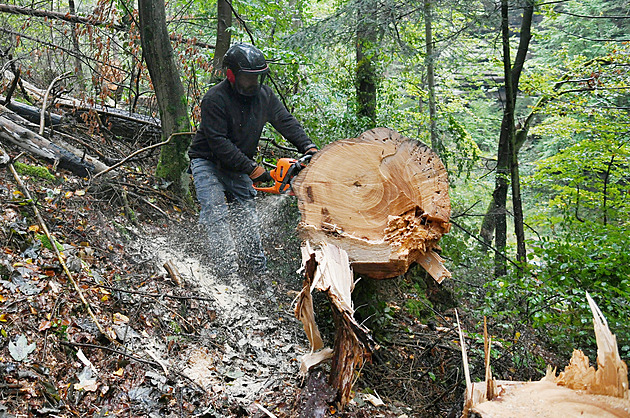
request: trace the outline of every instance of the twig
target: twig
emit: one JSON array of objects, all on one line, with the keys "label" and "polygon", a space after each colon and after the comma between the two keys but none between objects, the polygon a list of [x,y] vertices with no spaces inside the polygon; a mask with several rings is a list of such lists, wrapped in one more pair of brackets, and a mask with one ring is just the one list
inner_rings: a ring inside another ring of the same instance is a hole
[{"label": "twig", "polygon": [[260,404],[258,402],[254,402],[254,405],[257,407],[270,418],[277,418],[277,416],[265,408]]},{"label": "twig", "polygon": [[63,79],[68,77],[71,73],[69,70],[68,72],[56,77],[50,84],[44,95],[41,114],[40,115],[40,119],[39,136],[43,136],[44,132],[45,120],[45,115],[47,104],[49,94],[52,89],[57,82]]},{"label": "twig", "polygon": [[9,163],[9,167],[16,181],[23,191],[38,220],[43,231],[51,244],[52,248],[58,259],[65,273],[76,290],[88,313],[100,332],[113,342],[110,336],[105,331],[92,311],[89,304],[65,263],[61,254],[57,246],[57,241],[53,235],[49,231],[27,188],[26,188],[19,175],[15,169],[12,163]]},{"label": "twig", "polygon": [[138,362],[153,366],[157,368],[163,368],[160,364],[156,362],[142,359],[143,358],[136,357],[116,349],[99,345],[92,344],[86,343],[68,342],[64,341],[58,341],[63,345],[74,347],[80,347],[100,349],[124,356]]},{"label": "twig", "polygon": [[169,143],[173,137],[181,135],[191,135],[195,132],[177,132],[172,134],[171,134],[167,140],[159,143],[148,146],[134,152],[122,160],[106,169],[96,174],[92,178],[94,179],[120,166],[136,155],[147,150],[165,145]]},{"label": "twig", "polygon": [[127,190],[128,194],[133,196],[142,201],[146,204],[150,206],[164,216],[168,218],[169,217],[168,213],[165,212],[157,206],[150,202],[146,199],[140,195],[131,191]]},{"label": "twig", "polygon": [[169,298],[181,300],[198,300],[211,302],[215,302],[215,299],[195,296],[181,296],[169,294],[163,294],[153,293],[123,289],[110,286],[97,284],[96,286],[110,290],[125,293],[134,294],[151,297],[160,298],[164,297]]}]

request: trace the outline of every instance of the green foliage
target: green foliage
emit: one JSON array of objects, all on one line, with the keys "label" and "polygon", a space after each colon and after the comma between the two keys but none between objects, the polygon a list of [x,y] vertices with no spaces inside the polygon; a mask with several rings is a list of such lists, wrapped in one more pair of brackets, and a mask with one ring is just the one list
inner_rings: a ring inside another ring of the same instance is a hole
[{"label": "green foliage", "polygon": [[600,220],[604,219],[608,222],[626,223],[630,208],[627,193],[628,164],[630,160],[630,149],[625,138],[609,134],[602,134],[599,138],[591,137],[567,148],[551,157],[538,161],[536,172],[530,177],[525,179],[524,184],[538,191],[538,197],[546,196],[548,202],[541,200],[539,217],[544,218],[550,215],[561,215],[565,218]]},{"label": "green foliage", "polygon": [[535,263],[524,277],[509,277],[487,283],[486,314],[497,316],[500,320],[518,321],[539,329],[541,338],[548,338],[550,343],[564,355],[569,356],[573,348],[580,348],[594,358],[595,340],[592,324],[592,317],[585,296],[586,290],[591,294],[606,317],[612,332],[617,335],[621,355],[627,359],[630,355],[630,330],[628,323],[630,308],[627,302],[630,297],[630,253],[625,249],[630,248],[630,238],[624,228],[590,222],[576,222],[566,226],[554,236],[530,243],[536,258]]}]

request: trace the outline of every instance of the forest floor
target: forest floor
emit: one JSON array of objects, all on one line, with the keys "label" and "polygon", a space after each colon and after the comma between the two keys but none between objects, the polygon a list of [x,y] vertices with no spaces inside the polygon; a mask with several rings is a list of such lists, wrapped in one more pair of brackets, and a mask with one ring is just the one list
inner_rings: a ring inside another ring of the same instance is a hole
[{"label": "forest floor", "polygon": [[[121,169],[113,180],[91,182],[61,170],[48,180],[23,167],[18,175],[34,200],[29,202],[15,177],[5,164],[0,175],[1,224],[0,287],[0,417],[48,416],[253,417],[297,417],[312,395],[299,373],[299,357],[308,351],[308,343],[300,322],[295,318],[293,302],[302,285],[300,241],[295,231],[299,216],[294,198],[267,195],[258,197],[265,248],[273,278],[264,292],[250,288],[251,277],[242,274],[241,281],[228,283],[208,273],[204,249],[208,244],[197,228],[195,209],[172,196],[149,172]],[[451,283],[440,288],[415,268],[402,277],[383,281],[360,280],[357,286],[357,317],[373,329],[378,348],[357,375],[351,402],[341,411],[334,402],[326,403],[320,416],[367,417],[459,417],[465,384],[453,308],[457,305]],[[315,294],[317,320],[326,343],[331,346],[335,331],[326,297]],[[525,370],[515,371],[509,353],[498,360],[496,374],[505,378],[528,378],[536,373]],[[483,374],[483,340],[470,336],[471,364],[475,375]],[[33,202],[46,225],[59,242],[68,273],[63,268],[33,212]],[[326,367],[311,377],[310,386],[322,388]],[[17,161],[34,167],[42,163],[22,154]],[[169,261],[180,274],[173,276],[163,266]],[[7,152],[14,158],[20,150],[8,148]],[[478,328],[465,313],[462,320]],[[324,388],[318,396],[327,397]]]}]

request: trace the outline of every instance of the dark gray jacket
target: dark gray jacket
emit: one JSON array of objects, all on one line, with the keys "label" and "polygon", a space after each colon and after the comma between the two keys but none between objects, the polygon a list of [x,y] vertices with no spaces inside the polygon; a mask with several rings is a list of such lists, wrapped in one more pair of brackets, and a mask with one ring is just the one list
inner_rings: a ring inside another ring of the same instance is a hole
[{"label": "dark gray jacket", "polygon": [[257,166],[253,160],[265,122],[270,122],[278,131],[285,138],[298,148],[301,153],[314,146],[299,123],[286,109],[269,87],[264,84],[256,96],[246,97],[239,94],[233,89],[228,80],[223,80],[204,95],[201,106],[201,122],[188,152],[191,158],[204,158],[219,164],[222,169],[249,174]]}]

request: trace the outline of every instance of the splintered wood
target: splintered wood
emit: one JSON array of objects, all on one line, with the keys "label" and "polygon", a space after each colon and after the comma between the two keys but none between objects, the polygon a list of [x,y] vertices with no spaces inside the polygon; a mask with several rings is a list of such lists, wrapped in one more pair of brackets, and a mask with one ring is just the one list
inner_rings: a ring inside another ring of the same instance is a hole
[{"label": "splintered wood", "polygon": [[[467,392],[463,417],[473,416],[487,418],[502,417],[598,417],[630,417],[630,396],[627,365],[621,359],[618,352],[616,338],[610,330],[604,317],[590,295],[585,293],[593,314],[593,320],[598,348],[597,353],[597,369],[589,365],[589,359],[579,350],[574,350],[570,363],[558,376],[548,366],[547,375],[539,382],[522,382],[494,381],[487,369],[486,381],[472,384],[467,380]],[[489,370],[489,361],[485,364]]]},{"label": "splintered wood", "polygon": [[[351,295],[354,284],[347,253],[334,245],[322,244],[319,249],[313,250],[308,243],[302,249],[302,257],[306,278],[295,309],[295,316],[302,321],[311,346],[311,351],[301,358],[300,370],[303,375],[307,374],[309,369],[332,357],[329,383],[338,393],[338,399],[340,406],[346,405],[350,399],[350,395],[354,378],[354,371],[370,359],[373,343],[367,329],[355,321]],[[336,328],[334,350],[324,347],[315,319],[311,293],[315,289],[325,292],[331,301]]]},{"label": "splintered wood", "polygon": [[419,263],[439,282],[450,275],[435,250],[439,250],[438,241],[450,228],[450,204],[446,169],[436,154],[421,142],[409,139],[388,128],[377,128],[366,132],[357,138],[336,141],[326,146],[316,154],[308,165],[292,183],[302,217],[299,228],[304,237],[314,243],[328,242],[346,250],[355,272],[377,279],[392,277],[405,273],[412,263]]}]

